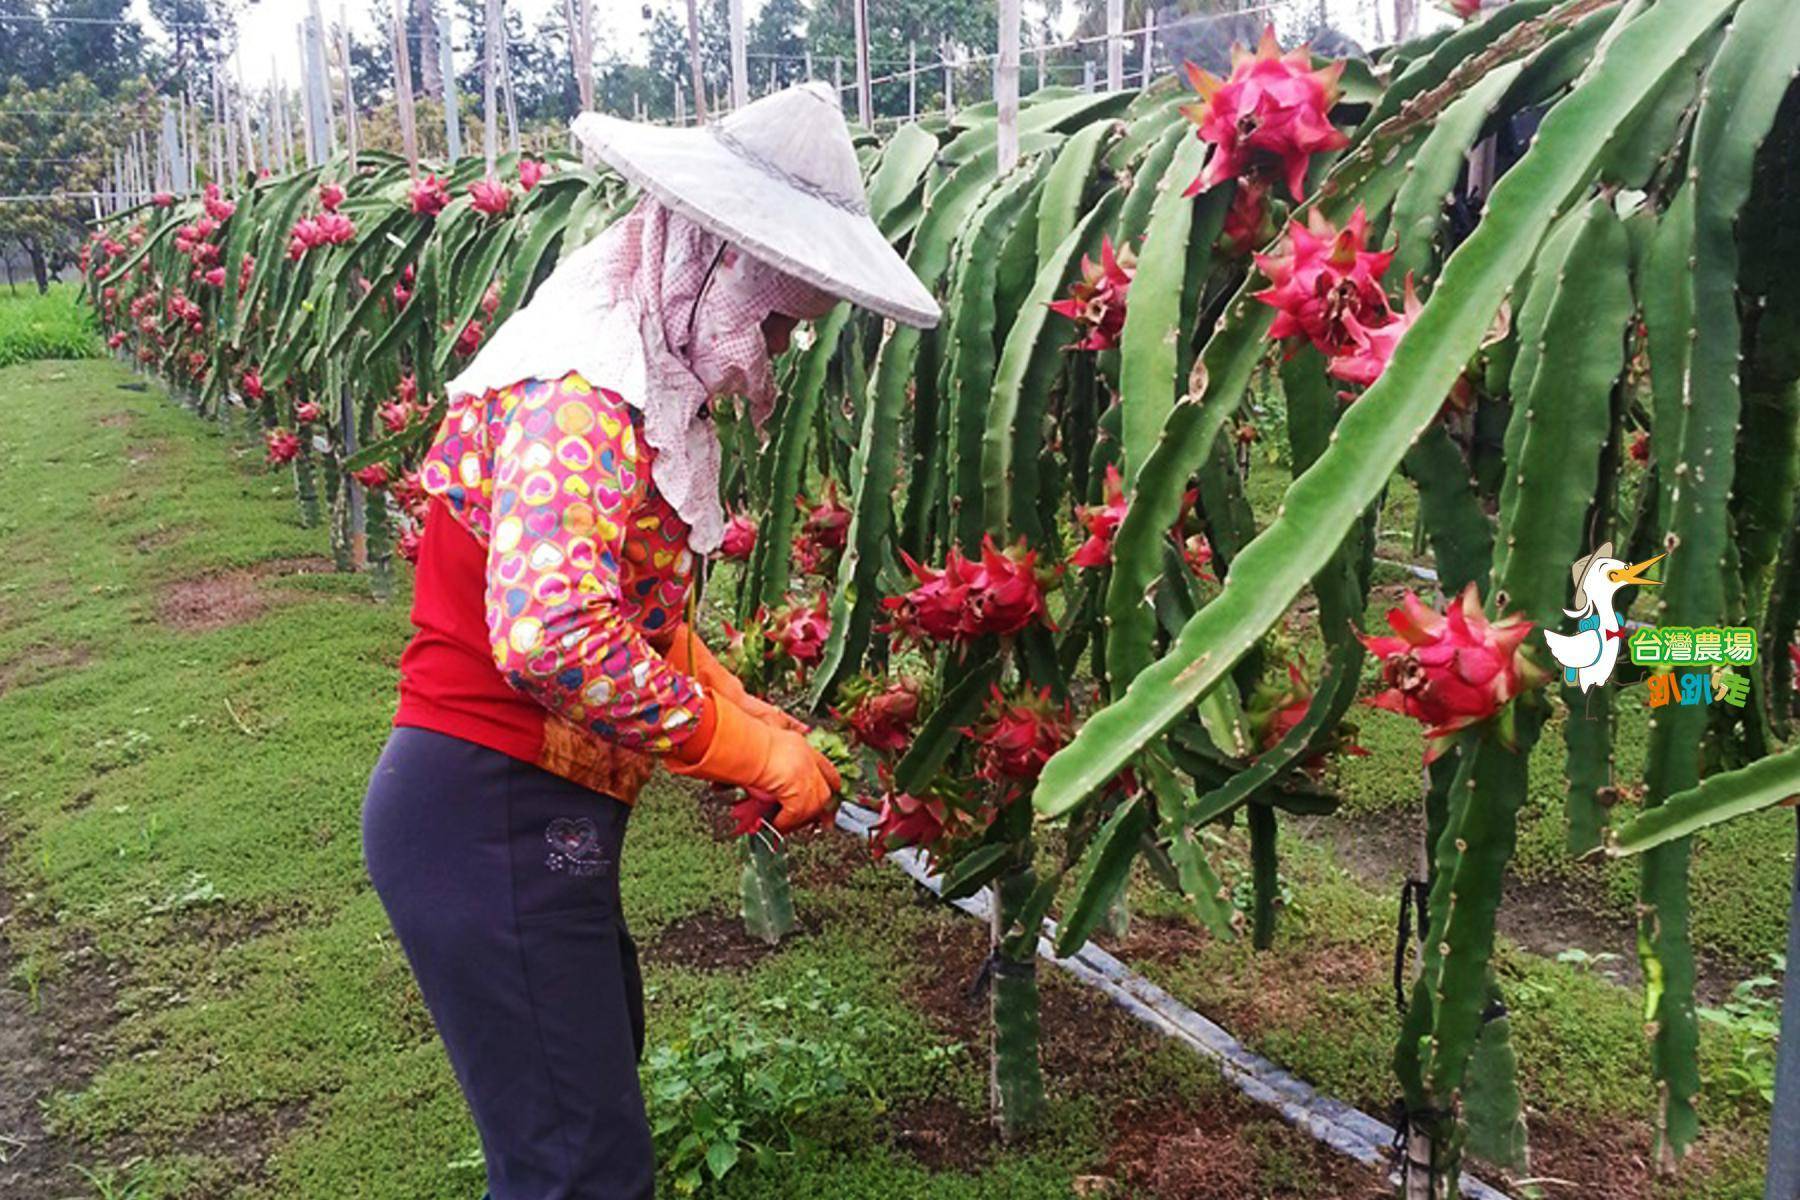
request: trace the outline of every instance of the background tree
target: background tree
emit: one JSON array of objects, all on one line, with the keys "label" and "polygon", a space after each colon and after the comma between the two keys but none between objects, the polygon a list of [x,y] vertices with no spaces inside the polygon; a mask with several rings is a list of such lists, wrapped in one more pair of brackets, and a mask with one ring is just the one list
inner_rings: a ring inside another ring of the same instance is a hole
[{"label": "background tree", "polygon": [[600,110],[614,114],[632,114],[640,104],[644,115],[653,120],[671,120],[674,114],[672,94],[668,81],[656,73],[652,67],[623,59],[612,59],[602,54],[596,68],[596,103]]},{"label": "background tree", "polygon": [[[373,25],[375,33],[365,38],[354,25],[350,32],[350,74],[358,108],[365,114],[370,114],[393,102],[395,62],[389,30],[391,22],[391,7],[386,0],[366,0],[367,22]],[[415,96],[421,92],[422,85],[417,49],[417,30],[413,28],[409,15],[408,35],[413,39],[412,80]]]},{"label": "background tree", "polygon": [[807,46],[806,30],[810,13],[803,0],[768,0],[747,32],[751,93],[757,95],[769,89],[772,77],[776,87],[790,86],[805,79],[804,57]]},{"label": "background tree", "polygon": [[30,262],[35,283],[44,292],[55,274],[74,260],[94,206],[88,197],[53,198],[92,190],[100,186],[110,139],[143,122],[131,116],[137,105],[121,114],[87,78],[78,73],[56,87],[34,89],[15,76],[0,95],[0,196],[46,198],[14,199],[0,204],[0,242],[17,246]]},{"label": "background tree", "polygon": [[[506,33],[505,62],[512,84],[520,124],[549,119],[565,121],[575,113],[575,91],[568,45],[568,31],[558,6],[541,20],[535,30],[528,31],[522,13],[516,8],[506,9],[503,20]],[[481,97],[483,90],[487,40],[485,0],[457,0],[459,26],[468,35],[457,81],[463,96]]]},{"label": "background tree", "polygon": [[[934,61],[946,39],[963,55],[991,53],[995,47],[998,16],[994,0],[868,0],[869,48],[872,75],[877,78],[904,69],[910,47],[916,45],[922,65]],[[814,0],[807,26],[806,41],[811,46],[820,75],[827,78],[833,58],[843,58],[846,87],[852,78],[855,63],[854,18],[851,0]],[[873,97],[877,114],[905,113],[908,89],[904,79],[874,86]],[[941,76],[934,73],[920,76],[918,94],[921,107],[941,102]]]},{"label": "background tree", "polygon": [[8,77],[18,77],[31,89],[47,87],[81,73],[105,95],[116,91],[120,85],[141,75],[150,52],[143,32],[126,0],[0,0],[0,67]]},{"label": "background tree", "polygon": [[421,95],[441,100],[445,91],[441,67],[437,25],[438,12],[435,0],[411,0],[409,7],[410,28],[416,31],[418,40],[414,44],[414,59],[419,78],[418,89]]},{"label": "background tree", "polygon": [[[648,31],[649,61],[652,72],[662,81],[662,91],[672,96],[672,88],[679,84],[686,92],[691,86],[688,40],[685,18],[660,10],[655,13]],[[703,77],[710,93],[728,93],[730,64],[728,10],[726,0],[703,0],[698,6]],[[691,95],[687,105],[692,112]]]},{"label": "background tree", "polygon": [[150,15],[162,26],[170,40],[169,69],[173,74],[190,76],[197,80],[206,78],[211,68],[225,60],[235,50],[237,42],[235,12],[227,0],[148,0]]}]

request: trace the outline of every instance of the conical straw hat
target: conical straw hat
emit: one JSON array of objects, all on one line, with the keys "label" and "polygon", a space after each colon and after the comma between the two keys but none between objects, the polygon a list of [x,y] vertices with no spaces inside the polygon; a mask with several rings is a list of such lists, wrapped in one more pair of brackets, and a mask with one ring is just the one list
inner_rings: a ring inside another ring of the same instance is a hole
[{"label": "conical straw hat", "polygon": [[871,220],[855,151],[834,91],[818,82],[776,92],[703,127],[679,129],[639,124],[593,112],[583,113],[572,126],[577,137],[604,161],[674,211],[765,262],[829,292],[910,326],[934,327],[941,315],[937,302]]}]

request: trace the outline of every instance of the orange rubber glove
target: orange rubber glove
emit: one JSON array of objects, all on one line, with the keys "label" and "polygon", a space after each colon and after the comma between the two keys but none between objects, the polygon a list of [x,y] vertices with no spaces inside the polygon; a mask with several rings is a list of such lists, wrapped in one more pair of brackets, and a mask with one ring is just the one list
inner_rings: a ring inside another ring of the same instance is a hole
[{"label": "orange rubber glove", "polygon": [[810,731],[810,726],[748,692],[741,681],[719,662],[689,626],[684,623],[675,627],[672,641],[663,658],[677,670],[695,679],[711,692],[733,703],[750,716],[767,725],[804,735]]},{"label": "orange rubber glove", "polygon": [[717,695],[709,695],[700,725],[666,760],[669,769],[676,774],[731,786],[757,789],[771,794],[782,808],[773,825],[784,834],[830,815],[833,794],[841,788],[841,780],[832,765],[793,730],[772,727],[754,719],[731,702]]}]

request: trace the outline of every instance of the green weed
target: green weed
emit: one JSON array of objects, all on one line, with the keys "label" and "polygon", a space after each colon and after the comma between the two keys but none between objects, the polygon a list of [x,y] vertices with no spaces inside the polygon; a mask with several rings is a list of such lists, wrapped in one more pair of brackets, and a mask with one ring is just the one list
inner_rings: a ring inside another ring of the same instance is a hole
[{"label": "green weed", "polygon": [[896,1034],[889,1024],[814,971],[807,972],[789,990],[763,997],[750,1012],[709,1002],[692,1015],[681,1035],[651,1047],[643,1068],[644,1087],[660,1169],[679,1194],[690,1195],[740,1169],[772,1170],[781,1157],[801,1154],[821,1140],[821,1122],[834,1108],[854,1098],[880,1113],[886,1106],[874,1069],[873,1044]]},{"label": "green weed", "polygon": [[140,1159],[132,1159],[118,1166],[105,1166],[95,1170],[78,1164],[77,1169],[92,1187],[97,1200],[143,1200],[147,1193],[148,1179],[146,1164]]},{"label": "green weed", "polygon": [[1737,983],[1729,999],[1717,1007],[1698,1008],[1700,1018],[1730,1033],[1737,1056],[1717,1071],[1712,1085],[1737,1100],[1760,1099],[1763,1104],[1773,1103],[1777,1041],[1780,1033],[1779,976],[1786,973],[1785,955],[1771,955],[1774,973],[1755,976]]}]

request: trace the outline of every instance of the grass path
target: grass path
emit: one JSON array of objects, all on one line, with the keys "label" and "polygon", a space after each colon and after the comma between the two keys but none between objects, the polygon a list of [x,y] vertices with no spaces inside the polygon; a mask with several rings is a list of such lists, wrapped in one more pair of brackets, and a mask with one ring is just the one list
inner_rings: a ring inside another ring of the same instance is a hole
[{"label": "grass path", "polygon": [[[473,1198],[481,1193],[478,1146],[413,984],[361,868],[357,818],[365,775],[386,733],[407,597],[377,606],[358,580],[328,573],[322,532],[297,528],[286,482],[265,472],[252,438],[193,418],[110,362],[54,362],[0,370],[0,915],[8,988],[0,1002],[0,1196]],[[737,1170],[715,1194],[845,1199],[1112,1196],[1221,1199],[1379,1196],[1381,1185],[1237,1097],[1211,1071],[1051,971],[1044,974],[1049,1128],[1028,1146],[997,1147],[983,1129],[982,1007],[967,991],[984,951],[984,935],[836,836],[796,846],[800,935],[772,954],[744,941],[734,915],[736,857],[687,788],[662,784],[640,802],[624,859],[626,910],[646,955],[652,1044],[682,1044],[695,1022],[784,1021],[772,1008],[824,985],[853,1018],[797,1030],[825,1044],[879,1029],[862,1048],[877,1086],[808,1128],[816,1146],[755,1173]],[[1125,953],[1138,967],[1328,1091],[1379,1112],[1389,1092],[1391,897],[1369,890],[1318,845],[1294,839],[1282,866],[1297,894],[1273,956],[1211,941],[1183,921],[1167,896],[1140,886]],[[1503,956],[1545,1173],[1586,1180],[1581,1196],[1750,1196],[1763,1118],[1753,1104],[1719,1103],[1699,1168],[1672,1184],[1652,1184],[1640,1169],[1648,1091],[1633,993],[1514,948]],[[1709,1038],[1715,1074],[1737,1049]],[[1218,849],[1227,870],[1243,850],[1228,836]]]}]

